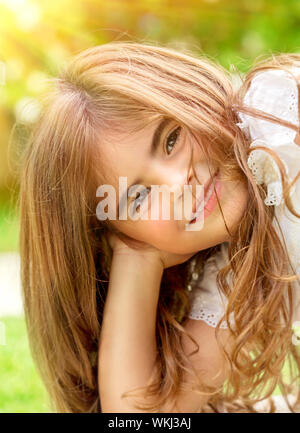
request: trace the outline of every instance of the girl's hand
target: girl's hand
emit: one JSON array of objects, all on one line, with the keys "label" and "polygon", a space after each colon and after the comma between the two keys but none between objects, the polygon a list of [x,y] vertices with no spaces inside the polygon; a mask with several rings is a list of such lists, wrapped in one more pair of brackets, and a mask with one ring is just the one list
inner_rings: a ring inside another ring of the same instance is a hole
[{"label": "girl's hand", "polygon": [[134,243],[138,248],[134,248],[129,246],[116,235],[111,232],[108,236],[108,240],[111,247],[113,251],[113,254],[124,255],[125,257],[129,255],[132,256],[141,256],[151,258],[163,267],[163,269],[177,265],[182,263],[186,261],[196,253],[184,254],[177,254],[161,250],[143,242],[135,240],[130,238],[130,242]]}]

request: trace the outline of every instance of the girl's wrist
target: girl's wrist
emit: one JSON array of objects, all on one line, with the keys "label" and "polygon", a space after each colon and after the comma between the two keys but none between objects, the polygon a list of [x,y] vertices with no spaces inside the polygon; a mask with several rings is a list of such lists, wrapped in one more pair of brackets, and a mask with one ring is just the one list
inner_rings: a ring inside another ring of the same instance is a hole
[{"label": "girl's wrist", "polygon": [[139,311],[143,311],[144,317],[146,317],[150,324],[155,318],[162,276],[163,274],[163,267],[160,263],[157,258],[146,256],[148,255],[128,254],[114,254],[109,279],[108,296],[107,296],[105,309],[111,317],[115,315],[119,316],[123,311],[127,311],[129,315],[133,314],[137,315]]}]

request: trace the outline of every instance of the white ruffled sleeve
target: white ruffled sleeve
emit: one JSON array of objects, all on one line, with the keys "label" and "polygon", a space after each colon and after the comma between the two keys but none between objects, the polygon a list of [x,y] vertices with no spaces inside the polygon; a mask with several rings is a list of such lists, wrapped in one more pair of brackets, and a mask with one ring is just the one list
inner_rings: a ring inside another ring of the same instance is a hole
[{"label": "white ruffled sleeve", "polygon": [[[291,68],[292,75],[283,70],[268,70],[257,74],[253,79],[244,99],[244,105],[255,108],[289,122],[299,127],[298,98],[298,91],[296,82],[294,77],[300,76],[300,68]],[[297,134],[295,130],[267,120],[259,119],[243,113],[239,113],[242,122],[237,125],[246,130],[252,140],[250,147],[261,146],[274,150],[280,158],[283,163],[287,175],[292,180],[297,173],[300,167],[300,147],[294,141]],[[282,186],[280,172],[274,158],[268,153],[261,150],[254,150],[249,154],[248,164],[251,169],[254,176],[259,184],[265,183],[267,186],[267,196],[265,202],[266,205],[279,205],[282,201]],[[296,186],[291,191],[291,195],[295,192]]]},{"label": "white ruffled sleeve", "polygon": [[[292,123],[299,128],[298,93],[297,85],[294,76],[300,78],[300,67],[290,68],[292,75],[283,70],[269,70],[258,73],[253,79],[244,99],[245,105],[258,109]],[[282,185],[280,172],[275,160],[269,153],[257,149],[249,153],[248,164],[258,184],[264,183],[267,187],[267,196],[265,200],[265,205],[275,205],[275,214],[283,232],[289,255],[296,272],[300,272],[300,219],[291,214],[284,203],[282,192]],[[283,164],[289,182],[295,178],[300,169],[300,145],[295,144],[296,131],[282,125],[250,116],[243,113],[238,113],[242,121],[239,126],[246,129],[252,140],[250,147],[261,146],[271,149],[276,152]],[[291,201],[297,213],[300,213],[300,178],[291,189],[290,194]],[[276,229],[280,228],[274,222]]]},{"label": "white ruffled sleeve", "polygon": [[[280,172],[275,159],[268,153],[262,150],[256,149],[249,154],[248,164],[258,185],[264,183],[267,187],[267,196],[264,201],[267,206],[275,205],[275,211],[274,226],[279,236],[286,244],[293,271],[300,276],[300,219],[294,216],[288,209],[284,202],[282,193],[283,189]],[[261,110],[293,124],[299,128],[298,88],[295,78],[300,79],[300,67],[290,67],[291,74],[284,70],[269,70],[258,73],[253,79],[244,99],[245,105]],[[282,162],[289,182],[295,178],[300,169],[300,146],[295,141],[297,131],[273,122],[253,117],[242,113],[238,113],[242,122],[238,124],[253,140],[249,148],[259,145],[274,150]],[[300,214],[300,177],[290,191],[290,196],[293,207],[298,214]],[[300,282],[293,283],[295,300],[295,308],[293,314],[293,321],[300,321]]]}]

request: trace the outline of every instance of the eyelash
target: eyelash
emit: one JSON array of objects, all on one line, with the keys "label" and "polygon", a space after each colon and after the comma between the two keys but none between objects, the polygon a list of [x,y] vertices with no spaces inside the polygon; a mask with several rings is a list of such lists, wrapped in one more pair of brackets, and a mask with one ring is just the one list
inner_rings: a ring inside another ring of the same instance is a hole
[{"label": "eyelash", "polygon": [[[167,144],[170,137],[174,134],[175,134],[175,143],[170,153],[167,152],[169,151],[166,151],[168,155],[170,154],[176,145],[178,139],[180,135],[182,127],[180,126],[179,126],[168,135],[166,142],[167,146],[169,145]],[[151,190],[151,187],[147,187],[141,192],[148,191],[146,195],[142,198],[141,202],[136,206],[136,211],[138,208],[138,207],[148,195]],[[140,194],[134,201],[136,204],[139,199],[140,201],[141,194],[140,192]]]},{"label": "eyelash", "polygon": [[174,144],[170,153],[168,153],[167,149],[166,151],[168,155],[172,152],[172,151],[176,145],[178,139],[181,133],[181,131],[182,127],[180,126],[178,127],[169,134],[166,141],[166,148],[168,145],[168,141],[170,137],[174,134],[175,134],[175,144]]}]

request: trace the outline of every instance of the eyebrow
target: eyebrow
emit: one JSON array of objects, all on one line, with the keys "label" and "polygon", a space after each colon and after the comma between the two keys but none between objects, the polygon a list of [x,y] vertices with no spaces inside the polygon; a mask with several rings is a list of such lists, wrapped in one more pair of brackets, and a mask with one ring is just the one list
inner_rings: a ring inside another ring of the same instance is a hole
[{"label": "eyebrow", "polygon": [[[173,121],[171,120],[173,119],[164,117],[160,122],[154,132],[151,144],[150,151],[150,156],[154,157],[157,152],[161,138],[163,132],[167,125]],[[125,203],[128,196],[128,192],[130,188],[134,186],[142,183],[142,178],[138,178],[130,185],[129,185],[127,189],[121,198],[122,199],[118,201],[117,210],[118,217],[119,219],[120,212],[120,208],[123,209],[123,207]],[[119,202],[121,206],[119,207]]]}]

